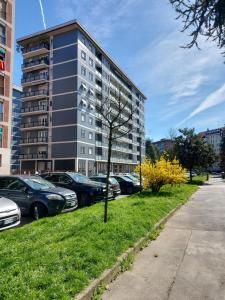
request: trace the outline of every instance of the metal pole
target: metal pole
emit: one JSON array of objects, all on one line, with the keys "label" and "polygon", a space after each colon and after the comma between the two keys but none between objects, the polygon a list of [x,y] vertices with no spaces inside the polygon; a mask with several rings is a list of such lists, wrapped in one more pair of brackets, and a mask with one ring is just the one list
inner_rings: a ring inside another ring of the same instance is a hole
[{"label": "metal pole", "polygon": [[140,171],[139,173],[140,179],[140,192],[142,192],[142,171],[141,167],[142,163],[142,152],[141,147],[142,145],[141,132],[140,133],[139,145],[140,151],[140,158],[139,163],[140,169],[139,167]]}]

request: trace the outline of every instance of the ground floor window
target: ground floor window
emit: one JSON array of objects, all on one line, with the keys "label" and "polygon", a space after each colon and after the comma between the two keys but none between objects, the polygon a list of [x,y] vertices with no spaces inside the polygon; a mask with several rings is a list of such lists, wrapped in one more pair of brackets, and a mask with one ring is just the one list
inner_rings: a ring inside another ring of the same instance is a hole
[{"label": "ground floor window", "polygon": [[79,159],[78,162],[78,173],[80,173],[84,175],[86,175],[86,160]]}]

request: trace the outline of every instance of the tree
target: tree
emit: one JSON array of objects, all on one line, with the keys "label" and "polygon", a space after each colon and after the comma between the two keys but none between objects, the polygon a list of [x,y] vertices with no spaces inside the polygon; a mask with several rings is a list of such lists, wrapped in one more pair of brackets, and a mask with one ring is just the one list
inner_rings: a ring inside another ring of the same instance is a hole
[{"label": "tree", "polygon": [[[163,185],[168,184],[178,184],[186,182],[187,178],[185,171],[180,165],[178,160],[175,160],[171,161],[164,155],[162,155],[160,159],[155,162],[153,162],[146,158],[141,167],[144,178],[144,188],[146,189],[151,188],[153,193],[154,192],[158,193]],[[137,166],[135,170],[138,174],[140,166]]]},{"label": "tree", "polygon": [[191,40],[185,47],[190,48],[196,45],[199,49],[198,42],[199,35],[201,35],[216,42],[219,48],[224,48],[225,44],[225,0],[169,0],[175,9],[178,14],[177,19],[183,19],[183,25],[182,32],[187,30],[190,32]]},{"label": "tree", "polygon": [[185,168],[189,171],[190,177],[190,181],[192,181],[192,173],[195,168],[202,168],[206,170],[214,163],[215,159],[215,154],[212,148],[203,138],[196,134],[194,128],[191,129],[185,128],[178,131],[182,134],[175,139],[175,152],[177,158]]},{"label": "tree", "polygon": [[106,223],[108,220],[108,202],[109,182],[110,170],[112,151],[113,142],[120,138],[128,135],[132,129],[132,124],[130,124],[133,114],[137,109],[131,104],[123,97],[121,88],[116,90],[111,90],[111,94],[104,96],[102,94],[99,100],[101,104],[96,106],[96,112],[101,116],[102,126],[104,127],[107,134],[108,142],[107,170],[106,179],[106,193],[104,209],[104,222]]},{"label": "tree", "polygon": [[225,170],[225,129],[223,129],[222,134],[222,138],[220,146],[220,166],[222,171],[224,172]]},{"label": "tree", "polygon": [[153,162],[154,162],[159,159],[160,155],[160,152],[158,148],[152,144],[152,143],[151,139],[146,139],[146,157],[152,161]]}]

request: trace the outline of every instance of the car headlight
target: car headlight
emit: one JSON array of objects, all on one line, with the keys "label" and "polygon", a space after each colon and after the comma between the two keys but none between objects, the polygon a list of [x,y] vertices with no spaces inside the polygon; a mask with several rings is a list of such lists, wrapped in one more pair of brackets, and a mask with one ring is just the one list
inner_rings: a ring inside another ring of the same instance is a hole
[{"label": "car headlight", "polygon": [[45,196],[50,200],[63,200],[65,199],[61,196],[57,194],[49,194]]}]

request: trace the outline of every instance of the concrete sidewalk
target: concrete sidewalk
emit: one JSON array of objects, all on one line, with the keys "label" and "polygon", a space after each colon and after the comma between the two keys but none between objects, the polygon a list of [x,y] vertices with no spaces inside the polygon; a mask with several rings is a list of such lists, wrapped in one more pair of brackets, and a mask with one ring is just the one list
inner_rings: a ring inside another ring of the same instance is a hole
[{"label": "concrete sidewalk", "polygon": [[164,299],[177,300],[200,300],[204,299],[211,300],[225,300],[225,183],[219,178],[211,178],[207,184],[203,186],[193,195],[192,199],[175,214],[168,222],[157,240],[152,243],[136,256],[134,264],[131,270],[120,275],[114,282],[110,284],[108,289],[103,296],[103,300],[160,300]]}]

